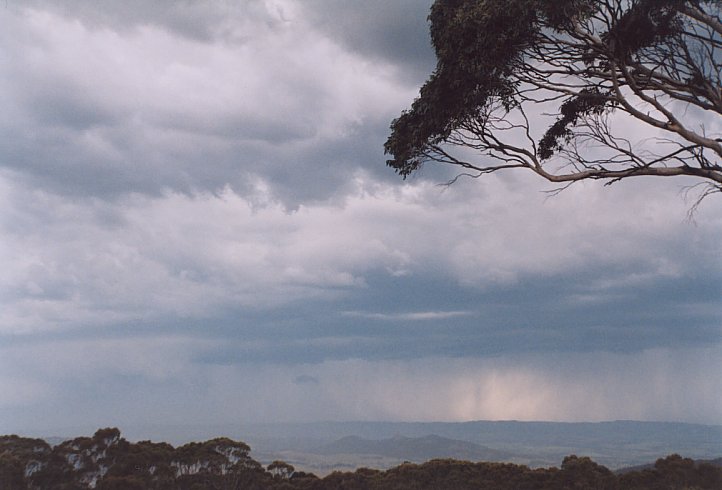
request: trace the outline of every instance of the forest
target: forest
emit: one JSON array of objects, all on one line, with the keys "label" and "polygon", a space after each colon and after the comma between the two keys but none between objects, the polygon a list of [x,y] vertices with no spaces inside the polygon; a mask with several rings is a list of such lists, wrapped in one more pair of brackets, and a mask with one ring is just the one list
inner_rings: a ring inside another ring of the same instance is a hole
[{"label": "forest", "polygon": [[318,490],[345,489],[349,490],[442,489],[549,490],[553,489],[646,490],[706,489],[715,490],[722,488],[722,466],[708,462],[698,462],[675,454],[658,460],[648,467],[614,472],[587,457],[567,456],[559,467],[535,468],[509,463],[471,462],[448,459],[436,459],[420,464],[406,463],[385,471],[363,468],[350,472],[334,472],[322,478],[299,470],[284,461],[274,461],[264,466],[250,456],[251,448],[245,443],[225,438],[217,438],[202,442],[194,442],[176,447],[164,442],[141,441],[134,443],[123,438],[117,428],[99,429],[92,437],[80,437],[52,446],[43,440],[12,435],[0,436],[0,490],[77,490],[94,488],[100,490],[190,490],[213,489],[224,490],[299,489]]}]

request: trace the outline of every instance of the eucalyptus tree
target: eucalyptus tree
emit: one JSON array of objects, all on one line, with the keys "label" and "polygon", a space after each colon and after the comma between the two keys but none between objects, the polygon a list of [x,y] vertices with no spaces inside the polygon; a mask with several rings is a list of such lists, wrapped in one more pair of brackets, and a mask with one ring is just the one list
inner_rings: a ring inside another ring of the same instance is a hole
[{"label": "eucalyptus tree", "polygon": [[509,169],[526,169],[562,187],[579,180],[601,179],[608,183],[637,176],[691,176],[703,196],[722,190],[722,89],[720,66],[722,62],[721,0],[436,0],[429,15],[431,38],[438,64],[410,109],[394,120],[384,150],[391,156],[386,162],[405,178],[428,161],[456,166],[460,175],[476,176]]}]

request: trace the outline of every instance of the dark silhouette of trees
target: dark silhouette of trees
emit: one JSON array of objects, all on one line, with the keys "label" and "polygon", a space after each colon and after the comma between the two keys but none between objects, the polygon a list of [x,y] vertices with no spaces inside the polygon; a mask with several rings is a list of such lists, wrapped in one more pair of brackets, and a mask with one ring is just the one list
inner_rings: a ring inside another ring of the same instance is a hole
[{"label": "dark silhouette of trees", "polygon": [[607,468],[597,464],[587,457],[578,457],[574,455],[564,458],[561,467],[561,471],[555,473],[549,483],[549,488],[568,489],[572,489],[579,488],[601,490],[605,489],[614,490],[618,489],[616,476]]},{"label": "dark silhouette of trees", "polygon": [[43,441],[15,436],[0,436],[0,490],[192,490],[369,490],[440,489],[471,490],[483,489],[508,490],[661,490],[689,488],[705,490],[719,490],[722,486],[722,468],[674,455],[658,460],[653,467],[629,472],[619,475],[585,457],[570,456],[564,459],[560,468],[544,468],[532,469],[522,465],[437,459],[421,464],[405,463],[386,471],[364,468],[351,472],[335,472],[323,478],[294,469],[289,463],[277,460],[264,467],[250,457],[250,448],[244,443],[225,438],[218,438],[199,443],[191,443],[175,448],[169,444],[146,441],[131,443],[122,438],[117,429],[103,429],[91,437],[80,437],[60,444],[52,448]]},{"label": "dark silhouette of trees", "polygon": [[648,490],[686,488],[693,489],[722,488],[722,472],[719,468],[707,463],[696,463],[690,459],[674,454],[666,458],[657,460],[653,468],[622,474],[619,479],[621,488],[632,490]]},{"label": "dark silhouette of trees", "polygon": [[580,180],[601,179],[609,183],[636,176],[693,176],[701,187],[699,198],[722,189],[722,81],[722,23],[719,0],[436,0],[430,11],[431,40],[437,54],[438,65],[410,109],[393,121],[385,149],[390,158],[386,163],[405,178],[427,161],[460,167],[460,175],[478,176],[506,169],[525,168],[562,187]]},{"label": "dark silhouette of trees", "polygon": [[24,466],[19,458],[8,452],[4,453],[0,453],[0,489],[7,489],[26,490],[27,486],[24,475]]}]

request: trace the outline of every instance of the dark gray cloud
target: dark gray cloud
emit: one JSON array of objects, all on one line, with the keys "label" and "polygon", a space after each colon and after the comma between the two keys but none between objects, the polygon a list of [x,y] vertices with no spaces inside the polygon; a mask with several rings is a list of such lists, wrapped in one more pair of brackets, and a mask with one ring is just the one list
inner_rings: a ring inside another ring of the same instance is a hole
[{"label": "dark gray cloud", "polygon": [[[178,35],[202,42],[210,42],[220,39],[232,39],[243,40],[243,38],[228,37],[226,20],[240,16],[249,17],[268,25],[274,25],[282,22],[280,11],[269,11],[261,0],[246,0],[242,2],[234,2],[226,0],[213,0],[202,2],[190,0],[160,0],[149,2],[138,0],[129,0],[121,2],[110,0],[63,0],[52,2],[46,2],[42,0],[31,0],[22,3],[22,6],[55,13],[72,20],[79,20],[92,29],[114,30],[123,33],[146,26],[156,26]],[[20,8],[18,4],[12,8]]]},{"label": "dark gray cloud", "polygon": [[[229,184],[236,192],[248,194],[260,179],[292,208],[305,200],[326,199],[344,190],[355,172],[363,168],[380,178],[395,178],[384,166],[382,148],[390,121],[406,102],[399,96],[410,91],[385,68],[367,60],[368,53],[348,53],[342,45],[309,28],[301,19],[286,22],[283,8],[252,1],[237,8],[226,3],[162,2],[149,7],[111,2],[107,10],[99,3],[77,1],[55,4],[46,10],[11,8],[3,19],[2,39],[10,54],[0,74],[5,110],[0,121],[0,140],[3,150],[2,165],[15,171],[17,176],[53,192],[111,198],[134,192],[158,194],[163,190],[216,191]],[[173,16],[185,16],[200,26],[193,31],[224,28],[227,35],[246,36],[241,44],[205,36],[195,37],[174,28]]]},{"label": "dark gray cloud", "polygon": [[403,78],[416,86],[427,79],[437,62],[431,45],[427,18],[433,0],[402,0],[391,2],[380,0],[372,0],[363,2],[324,0],[311,0],[303,2],[312,22],[335,39],[344,44],[347,48],[378,60],[388,62],[397,66]]},{"label": "dark gray cloud", "polygon": [[[370,287],[331,302],[296,303],[270,312],[225,311],[222,316],[195,320],[176,320],[163,326],[156,324],[152,330],[141,324],[130,330],[140,334],[146,331],[171,333],[180,329],[194,338],[222,340],[222,347],[205,352],[197,361],[209,364],[229,365],[256,362],[296,364],[355,359],[378,360],[408,360],[432,356],[470,358],[506,355],[604,351],[623,353],[633,353],[655,348],[697,347],[716,344],[719,340],[722,315],[714,309],[718,298],[699,293],[704,290],[721,290],[719,278],[710,283],[700,276],[680,278],[650,287],[621,289],[613,298],[600,298],[593,304],[577,300],[579,281],[591,280],[594,270],[584,275],[532,282],[494,292],[473,292],[438,278],[418,277],[397,281],[367,278]],[[436,319],[417,319],[431,316],[429,311],[413,309],[440,302],[438,293],[428,294],[429,290],[444,291],[443,305],[478,309],[458,316],[437,312]],[[340,306],[376,307],[375,313],[361,316],[338,313]],[[124,324],[105,330],[101,335],[124,336],[130,331]],[[399,288],[416,298],[399,312]],[[658,296],[664,289],[682,292],[674,298]],[[683,305],[694,304],[699,311],[691,316]]]}]

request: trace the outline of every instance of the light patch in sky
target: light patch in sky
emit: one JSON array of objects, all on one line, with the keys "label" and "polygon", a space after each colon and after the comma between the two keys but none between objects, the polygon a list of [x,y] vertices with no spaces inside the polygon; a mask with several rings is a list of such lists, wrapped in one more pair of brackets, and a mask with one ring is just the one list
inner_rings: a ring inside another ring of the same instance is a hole
[{"label": "light patch in sky", "polygon": [[394,313],[392,314],[384,313],[362,312],[354,311],[342,312],[347,316],[352,316],[375,320],[409,320],[413,321],[436,320],[441,320],[472,315],[475,313],[468,311],[422,311],[416,312]]}]

